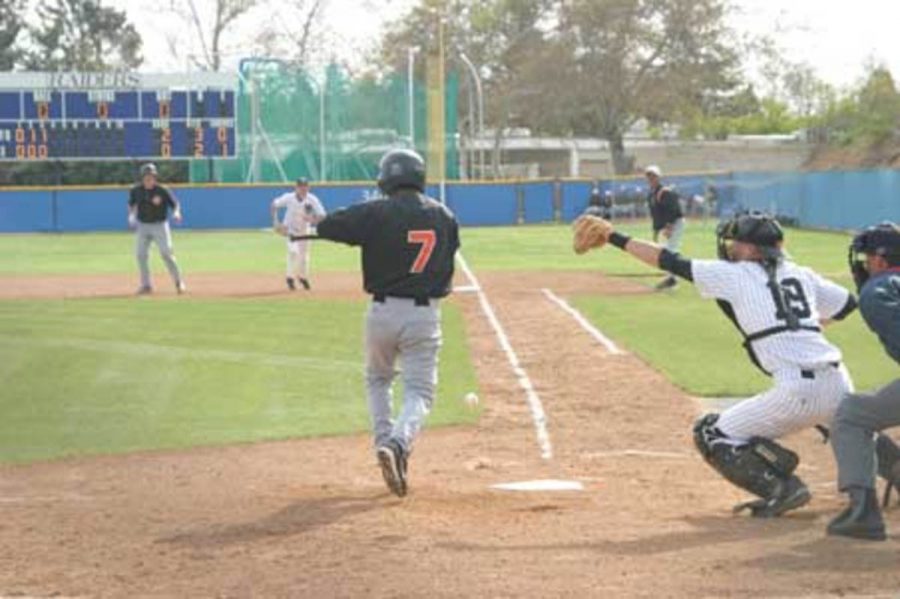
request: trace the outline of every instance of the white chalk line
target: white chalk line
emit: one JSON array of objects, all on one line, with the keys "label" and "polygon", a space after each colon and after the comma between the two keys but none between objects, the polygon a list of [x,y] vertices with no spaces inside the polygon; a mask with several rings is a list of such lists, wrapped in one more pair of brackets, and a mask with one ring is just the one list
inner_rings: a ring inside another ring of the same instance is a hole
[{"label": "white chalk line", "polygon": [[602,451],[594,452],[586,452],[581,454],[581,457],[588,459],[601,459],[606,458],[629,457],[655,458],[662,459],[689,459],[691,455],[684,453],[660,451],[642,450],[627,449],[625,450]]},{"label": "white chalk line", "polygon": [[553,457],[553,451],[547,427],[547,417],[540,399],[530,379],[513,348],[483,289],[467,263],[461,252],[457,252],[457,258],[464,273],[476,291],[482,311],[493,329],[500,345],[510,365],[519,385],[525,393],[535,427],[538,444],[541,452],[541,457],[548,460]]},{"label": "white chalk line", "polygon": [[603,346],[610,354],[617,355],[621,355],[626,354],[618,346],[591,323],[577,310],[560,297],[553,293],[550,289],[545,288],[541,290],[546,297],[570,315],[583,329]]}]

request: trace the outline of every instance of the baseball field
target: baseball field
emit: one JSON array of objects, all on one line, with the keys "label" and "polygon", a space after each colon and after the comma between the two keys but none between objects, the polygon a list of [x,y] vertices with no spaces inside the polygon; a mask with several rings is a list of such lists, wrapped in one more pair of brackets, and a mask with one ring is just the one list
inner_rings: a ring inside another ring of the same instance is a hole
[{"label": "baseball field", "polygon": [[[283,287],[284,241],[264,231],[195,232],[175,229],[175,249],[190,291],[178,297],[154,256],[155,295],[138,298],[131,234],[0,235],[0,596],[574,596],[896,596],[900,586],[896,541],[875,545],[825,538],[823,527],[843,502],[834,489],[834,458],[812,430],[786,441],[803,456],[799,472],[815,494],[811,505],[774,521],[730,514],[743,495],[708,468],[692,448],[690,424],[706,406],[764,390],[769,381],[750,366],[733,326],[686,283],[669,292],[652,291],[660,275],[612,248],[578,257],[572,251],[568,226],[462,229],[462,252],[473,276],[457,272],[457,292],[445,305],[438,402],[411,461],[411,495],[402,501],[387,494],[370,451],[363,379],[362,320],[366,307],[355,249],[322,243],[312,250],[313,291],[292,293]],[[827,336],[841,348],[858,389],[872,388],[896,377],[896,370],[857,314],[827,329]],[[788,230],[788,250],[796,260],[849,288],[845,234]],[[714,223],[690,222],[684,252],[695,257],[715,256]],[[492,488],[500,483],[550,479],[579,483],[581,491],[512,492]],[[900,508],[885,512],[889,529],[900,530]],[[647,222],[625,224],[627,232],[646,237]],[[475,408],[462,400],[471,391],[481,399]]]}]

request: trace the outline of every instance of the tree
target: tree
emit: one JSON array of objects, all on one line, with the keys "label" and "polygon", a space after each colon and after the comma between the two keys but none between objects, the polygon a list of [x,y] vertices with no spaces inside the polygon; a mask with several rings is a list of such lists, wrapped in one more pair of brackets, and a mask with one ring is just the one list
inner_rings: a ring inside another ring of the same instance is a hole
[{"label": "tree", "polygon": [[100,71],[115,69],[133,69],[141,64],[141,38],[134,26],[128,21],[124,11],[102,6],[98,0],[42,0],[37,9],[38,23],[29,30],[30,47],[26,54],[24,64],[27,69],[52,71],[61,70]]},{"label": "tree", "polygon": [[24,0],[0,0],[0,71],[8,71],[14,69],[22,55],[21,47],[17,43],[25,25],[23,18],[24,8]]},{"label": "tree", "polygon": [[[167,12],[180,21],[181,27],[172,27],[167,30],[166,39],[170,54],[180,62],[186,59],[197,68],[208,71],[220,71],[223,65],[223,60],[228,50],[226,41],[228,32],[255,8],[261,4],[260,0],[213,0],[202,2],[195,0],[178,1],[170,0]],[[147,5],[157,7],[159,2],[151,2]],[[185,43],[186,38],[192,42]]]},{"label": "tree", "polygon": [[535,119],[544,113],[565,127],[559,132],[603,137],[609,141],[615,172],[624,173],[634,169],[625,152],[623,135],[640,117],[656,122],[679,120],[691,107],[702,103],[707,96],[735,87],[738,58],[733,47],[731,33],[725,23],[727,5],[721,0],[570,0],[562,4],[557,28],[553,39],[558,59],[549,65],[556,73],[538,69],[527,84],[543,91],[530,97],[537,104],[531,111]]},{"label": "tree", "polygon": [[291,0],[279,4],[274,19],[270,19],[257,36],[256,43],[264,56],[279,56],[299,67],[307,67],[317,58],[326,58],[315,54],[322,52],[327,48],[327,44],[321,44],[324,33],[321,26],[324,13],[329,0]]}]

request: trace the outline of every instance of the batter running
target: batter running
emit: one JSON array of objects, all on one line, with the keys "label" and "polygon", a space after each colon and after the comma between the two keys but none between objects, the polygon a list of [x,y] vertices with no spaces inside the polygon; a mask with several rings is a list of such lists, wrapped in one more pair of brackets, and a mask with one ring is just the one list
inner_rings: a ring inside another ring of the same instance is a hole
[{"label": "batter running", "polygon": [[[434,402],[437,379],[438,353],[442,342],[440,300],[451,292],[456,250],[460,247],[457,221],[446,207],[425,195],[425,165],[418,153],[395,149],[381,159],[378,186],[387,198],[358,204],[332,213],[318,224],[318,237],[361,247],[364,289],[373,296],[366,323],[366,376],[368,404],[374,432],[376,454],[387,487],[400,498],[407,494],[407,463],[415,440]],[[402,408],[396,420],[392,419],[393,398],[392,389],[398,359],[402,370],[404,396]]]},{"label": "batter running", "polygon": [[723,312],[737,326],[752,361],[775,381],[771,389],[721,412],[704,415],[694,426],[694,441],[703,458],[727,480],[760,498],[737,506],[736,511],[748,508],[755,517],[774,517],[807,504],[811,496],[807,487],[794,473],[799,463],[798,455],[775,440],[804,428],[830,424],[843,395],[852,390],[852,382],[841,361],[841,351],[826,340],[821,329],[826,320],[841,320],[856,308],[856,298],[844,288],[787,259],[782,250],[783,232],[776,220],[760,213],[742,214],[718,226],[717,243],[720,260],[690,260],[661,247],[614,231],[611,224],[597,217],[583,216],[576,224],[576,251],[583,252],[608,241],[641,261],[692,282],[703,297],[716,299]]}]

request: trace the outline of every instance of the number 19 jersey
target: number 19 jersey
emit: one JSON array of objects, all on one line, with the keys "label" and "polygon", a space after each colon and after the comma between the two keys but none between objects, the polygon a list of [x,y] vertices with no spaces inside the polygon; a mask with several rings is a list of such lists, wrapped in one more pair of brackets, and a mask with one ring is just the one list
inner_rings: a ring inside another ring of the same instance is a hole
[{"label": "number 19 jersey", "polygon": [[[731,262],[720,260],[691,260],[691,270],[695,286],[703,297],[718,299],[720,305],[748,340],[745,345],[758,366],[770,374],[787,368],[814,369],[841,361],[841,352],[822,335],[820,321],[831,319],[853,304],[852,294],[844,288],[822,277],[810,269],[785,260],[776,268],[775,279],[782,289],[780,293],[773,289],[768,274],[761,264],[747,261]],[[787,309],[797,317],[798,328],[792,330],[788,325]]]}]

